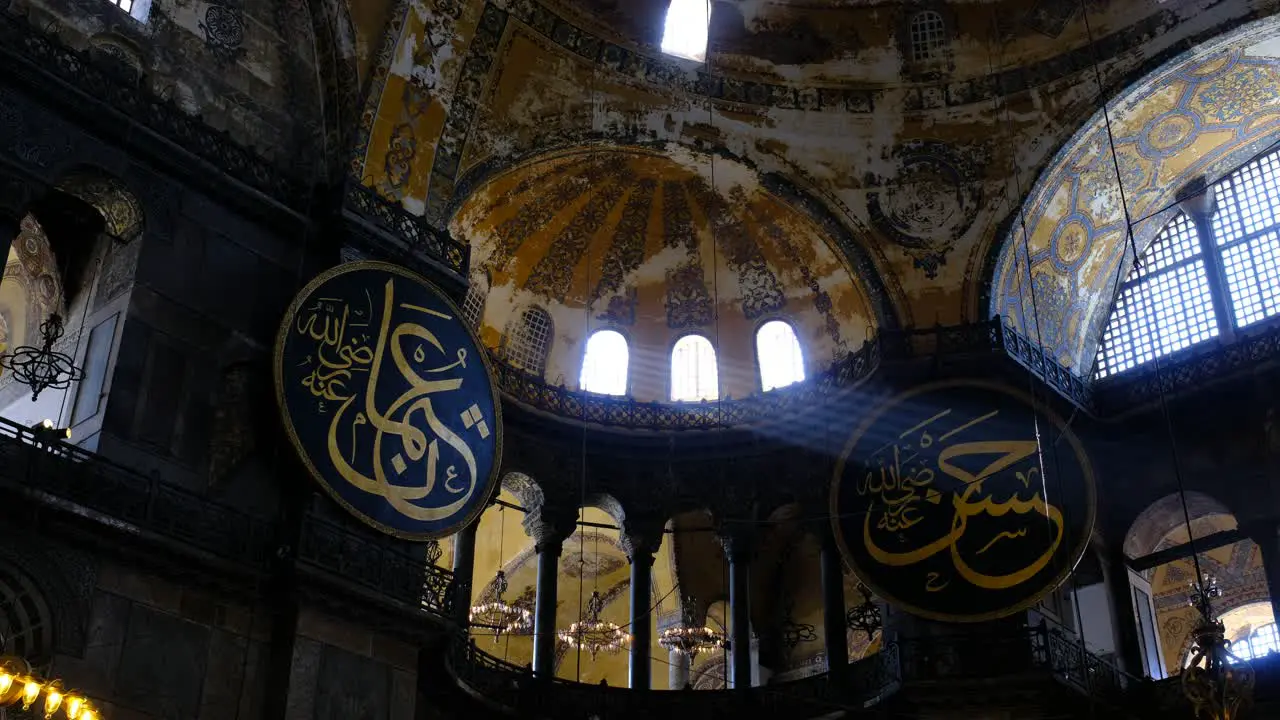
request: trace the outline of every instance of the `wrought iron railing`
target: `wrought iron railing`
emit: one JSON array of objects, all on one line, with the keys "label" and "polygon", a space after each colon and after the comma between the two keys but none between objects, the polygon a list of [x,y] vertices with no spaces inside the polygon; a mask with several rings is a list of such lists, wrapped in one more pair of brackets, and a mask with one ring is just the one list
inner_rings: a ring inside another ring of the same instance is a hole
[{"label": "wrought iron railing", "polygon": [[1050,387],[1081,409],[1088,411],[1094,407],[1094,401],[1091,380],[1077,374],[1062,364],[1040,344],[1028,339],[1012,327],[1004,324],[998,316],[992,320],[998,331],[997,346]]},{"label": "wrought iron railing", "polygon": [[67,47],[54,35],[47,34],[31,24],[26,17],[0,11],[0,55],[7,56],[6,65],[23,64],[32,72],[52,79],[54,84],[65,84],[79,93],[88,107],[102,105],[123,115],[139,126],[157,134],[228,175],[291,207],[303,207],[310,189],[282,172],[273,164],[235,141],[225,132],[210,127],[202,118],[182,111],[176,104],[153,93],[145,83],[127,80],[117,68],[106,64],[86,52]]},{"label": "wrought iron railing", "polygon": [[447,232],[435,229],[421,216],[410,213],[401,206],[384,198],[373,189],[349,180],[345,191],[344,208],[358,221],[362,221],[374,231],[367,234],[376,254],[391,259],[399,259],[425,257],[462,278],[466,278],[469,261],[469,246],[459,241]]},{"label": "wrought iron railing", "polygon": [[751,688],[748,692],[707,690],[641,691],[555,679],[550,682],[540,681],[530,671],[499,659],[479,649],[475,643],[460,638],[452,647],[449,662],[450,673],[473,697],[520,717],[552,716],[569,720],[604,718],[611,720],[644,719],[663,717],[732,718],[753,717],[803,718],[823,716],[842,711],[862,709],[887,697],[898,681],[897,654],[891,650],[854,663],[835,682],[826,673],[787,683]]},{"label": "wrought iron railing", "polygon": [[[149,534],[199,550],[252,573],[268,573],[278,545],[274,524],[154,477],[149,477],[79,447],[49,439],[46,433],[0,418],[0,485],[98,521],[114,529],[139,535]],[[452,574],[409,554],[309,514],[303,520],[298,557],[300,562],[363,586],[379,596],[446,616]]]},{"label": "wrought iron railing", "polygon": [[880,360],[880,344],[870,340],[859,350],[844,357],[828,370],[801,383],[740,399],[699,402],[645,402],[626,397],[602,395],[549,385],[541,378],[518,369],[505,362],[494,362],[497,382],[508,398],[536,410],[592,424],[650,430],[705,430],[747,425],[794,415],[829,400],[836,392],[855,386],[872,374]]},{"label": "wrought iron railing", "polygon": [[365,537],[339,525],[308,514],[304,521],[298,551],[298,561],[334,575],[343,582],[355,583],[379,595],[411,607],[419,607],[446,618],[450,605],[452,573],[427,562],[423,557],[412,555],[394,547],[389,547],[373,538]]},{"label": "wrought iron railing", "polygon": [[1058,681],[1094,699],[1115,706],[1126,706],[1135,700],[1127,691],[1140,682],[1088,650],[1077,635],[1043,624],[1013,632],[933,636],[902,641],[901,677],[903,682],[987,678],[1022,675],[1038,672],[1048,672]]}]

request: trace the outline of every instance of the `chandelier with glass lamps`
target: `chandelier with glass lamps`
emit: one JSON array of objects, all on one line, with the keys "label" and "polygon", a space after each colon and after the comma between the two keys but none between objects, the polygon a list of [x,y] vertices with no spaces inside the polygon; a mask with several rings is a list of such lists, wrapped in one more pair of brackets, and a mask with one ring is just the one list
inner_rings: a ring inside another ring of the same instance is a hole
[{"label": "chandelier with glass lamps", "polygon": [[508,589],[508,581],[501,565],[503,558],[505,526],[504,518],[505,506],[500,506],[499,515],[500,536],[499,551],[499,566],[493,582],[495,600],[478,604],[470,608],[468,618],[470,626],[491,629],[494,633],[494,644],[498,643],[504,634],[509,635],[526,631],[532,627],[532,614],[528,609],[504,602],[503,596]]},{"label": "chandelier with glass lamps", "polygon": [[[612,654],[618,652],[627,645],[630,638],[628,633],[615,623],[600,619],[605,603],[597,589],[593,589],[591,596],[586,603],[584,616],[566,629],[558,633],[559,640],[573,649],[586,650],[593,661],[601,652]],[[593,582],[598,581],[599,555],[599,534],[597,530],[594,536],[596,573],[593,577]],[[579,531],[580,543],[586,540]]]},{"label": "chandelier with glass lamps", "polygon": [[11,371],[16,379],[32,389],[32,401],[36,401],[41,392],[47,389],[66,389],[73,383],[83,378],[83,370],[75,365],[72,357],[53,348],[64,334],[63,319],[56,312],[40,325],[41,346],[20,346],[10,353],[0,356],[0,366]]},{"label": "chandelier with glass lamps", "polygon": [[663,630],[659,636],[659,645],[667,650],[692,659],[700,653],[720,649],[725,646],[725,636],[706,625],[699,625],[694,618],[694,598],[685,598],[682,610],[681,624]]},{"label": "chandelier with glass lamps", "polygon": [[[42,717],[48,720],[98,720],[100,716],[87,700],[78,694],[64,689],[60,680],[45,681],[34,674],[26,661],[18,657],[6,656],[0,658],[0,709],[16,705],[25,713],[30,713],[30,718]],[[0,649],[5,646],[5,637],[0,633]]]}]

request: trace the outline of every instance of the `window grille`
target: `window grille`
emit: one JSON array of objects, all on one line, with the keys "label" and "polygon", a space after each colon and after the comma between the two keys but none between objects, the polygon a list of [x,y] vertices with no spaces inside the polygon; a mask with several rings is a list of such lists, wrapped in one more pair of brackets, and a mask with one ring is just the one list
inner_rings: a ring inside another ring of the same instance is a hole
[{"label": "window grille", "polygon": [[1253,630],[1248,637],[1242,639],[1232,644],[1232,653],[1242,660],[1251,660],[1263,657],[1275,652],[1280,652],[1280,635],[1274,622],[1260,626]]},{"label": "window grille", "polygon": [[1218,208],[1214,218],[1214,232],[1216,243],[1221,253],[1223,270],[1236,326],[1245,327],[1280,313],[1280,155],[1270,154],[1243,167],[1217,186]]},{"label": "window grille", "polygon": [[464,321],[472,328],[478,330],[481,325],[485,301],[488,289],[480,283],[473,282],[469,288],[463,302],[462,313]]},{"label": "window grille", "polygon": [[552,320],[547,311],[539,307],[533,307],[525,310],[514,328],[508,332],[504,348],[506,360],[515,366],[531,374],[539,376],[544,375],[547,356],[552,336]]},{"label": "window grille", "polygon": [[612,395],[626,395],[627,389],[629,354],[627,341],[621,333],[613,330],[601,330],[594,333],[587,342],[580,377],[580,388],[590,392]]},{"label": "window grille", "polygon": [[671,369],[672,374],[671,389],[671,400],[676,401],[690,401],[715,400],[719,398],[718,375],[715,351],[708,339],[699,335],[688,335],[678,340],[673,349]]},{"label": "window grille", "polygon": [[1097,354],[1096,373],[1099,378],[1110,376],[1217,336],[1218,326],[1199,240],[1193,221],[1181,212],[1154,240],[1122,286]]},{"label": "window grille", "polygon": [[105,0],[109,3],[119,8],[141,22],[147,21],[152,0]]},{"label": "window grille", "polygon": [[946,27],[945,22],[941,14],[935,11],[920,11],[913,16],[910,23],[910,34],[912,61],[919,63],[929,62],[942,59],[946,41]]},{"label": "window grille", "polygon": [[806,378],[801,348],[793,328],[786,322],[776,320],[765,323],[757,332],[756,342],[757,354],[762,390],[767,391],[800,382]]}]

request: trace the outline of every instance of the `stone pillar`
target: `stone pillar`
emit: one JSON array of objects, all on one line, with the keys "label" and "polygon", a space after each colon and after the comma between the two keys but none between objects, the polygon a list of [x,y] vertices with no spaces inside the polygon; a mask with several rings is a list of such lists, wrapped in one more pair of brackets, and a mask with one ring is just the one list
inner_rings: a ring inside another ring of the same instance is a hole
[{"label": "stone pillar", "polygon": [[554,668],[557,633],[556,622],[558,571],[563,539],[558,536],[538,541],[535,547],[537,555],[537,580],[534,625],[534,639],[533,670],[536,676],[550,679],[554,674]]},{"label": "stone pillar", "polygon": [[824,613],[823,629],[828,673],[845,669],[849,662],[846,634],[846,609],[843,580],[843,563],[836,541],[831,531],[828,527],[823,533],[820,557],[820,573]]},{"label": "stone pillar", "polygon": [[534,618],[534,635],[533,670],[536,676],[549,680],[554,677],[557,634],[556,620],[559,562],[564,540],[572,533],[576,523],[577,511],[526,504],[527,513],[524,523],[526,531],[535,541],[535,550],[537,557],[537,579]]},{"label": "stone pillar", "polygon": [[721,537],[729,563],[729,589],[730,601],[729,616],[731,655],[730,682],[733,689],[747,689],[751,687],[752,679],[750,612],[750,566],[753,549],[751,538],[744,532],[736,532]]},{"label": "stone pillar", "polygon": [[1107,562],[1104,568],[1104,580],[1110,593],[1115,624],[1114,629],[1117,653],[1122,669],[1134,676],[1143,677],[1145,664],[1142,654],[1140,632],[1135,615],[1133,596],[1128,573],[1128,566],[1123,551],[1120,547],[1107,549]]},{"label": "stone pillar", "polygon": [[476,536],[480,522],[478,517],[473,523],[453,536],[453,562],[452,567],[454,579],[453,606],[455,620],[460,624],[465,626],[469,619],[474,573]]},{"label": "stone pillar", "polygon": [[652,661],[651,652],[654,623],[651,588],[654,556],[661,544],[664,523],[628,520],[623,523],[621,537],[623,548],[629,558],[631,571],[630,590],[630,612],[629,621],[631,636],[629,659],[629,688],[651,690]]},{"label": "stone pillar", "polygon": [[682,653],[673,650],[668,652],[669,672],[669,687],[673,690],[683,690],[689,685],[690,677],[691,659]]}]

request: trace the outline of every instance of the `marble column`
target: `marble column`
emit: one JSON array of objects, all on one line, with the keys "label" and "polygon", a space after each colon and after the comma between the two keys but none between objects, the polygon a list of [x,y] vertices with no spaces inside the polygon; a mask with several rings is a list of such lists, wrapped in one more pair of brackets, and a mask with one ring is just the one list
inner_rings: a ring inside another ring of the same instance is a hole
[{"label": "marble column", "polygon": [[534,625],[533,671],[536,676],[549,679],[555,674],[555,655],[557,635],[556,619],[559,563],[564,538],[556,534],[538,540],[535,548],[537,556],[537,578]]},{"label": "marble column", "polygon": [[629,688],[651,690],[652,662],[651,650],[655,618],[652,611],[652,569],[655,554],[660,546],[663,533],[663,522],[642,522],[629,520],[623,524],[621,536],[623,547],[630,561],[631,576],[630,583],[630,613],[629,620],[631,639],[629,654]]},{"label": "marble column", "polygon": [[822,542],[820,556],[820,575],[824,612],[823,633],[825,644],[827,668],[828,673],[845,669],[849,663],[848,648],[846,637],[846,609],[843,579],[843,562],[836,542],[830,530],[826,529],[822,536]]},{"label": "marble column", "polygon": [[478,517],[475,522],[454,535],[453,540],[453,560],[454,592],[453,596],[455,620],[464,626],[468,621],[471,602],[475,560],[475,543],[480,522]]},{"label": "marble column", "polygon": [[690,683],[691,660],[687,655],[674,650],[668,652],[669,672],[669,687],[673,690],[684,690]]},{"label": "marble column", "polygon": [[732,689],[749,689],[752,684],[750,609],[750,566],[753,549],[751,538],[745,533],[735,533],[721,537],[729,563],[729,622],[731,653],[730,681]]},{"label": "marble column", "polygon": [[1280,621],[1280,529],[1273,521],[1251,523],[1246,531],[1249,536],[1259,547],[1271,604],[1275,617]]}]

